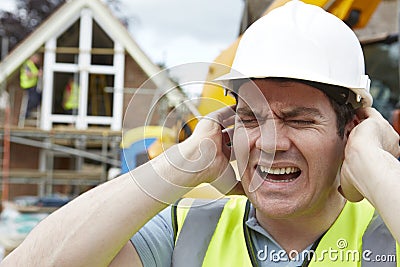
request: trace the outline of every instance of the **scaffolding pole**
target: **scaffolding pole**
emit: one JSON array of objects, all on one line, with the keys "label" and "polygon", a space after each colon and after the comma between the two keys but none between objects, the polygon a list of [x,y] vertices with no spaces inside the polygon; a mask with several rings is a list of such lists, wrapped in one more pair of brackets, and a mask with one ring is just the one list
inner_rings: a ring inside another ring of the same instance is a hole
[{"label": "scaffolding pole", "polygon": [[7,95],[5,101],[7,102],[5,103],[4,118],[4,127],[3,148],[2,173],[2,198],[1,196],[2,201],[7,201],[9,198],[9,178],[10,156],[10,107],[9,105]]}]

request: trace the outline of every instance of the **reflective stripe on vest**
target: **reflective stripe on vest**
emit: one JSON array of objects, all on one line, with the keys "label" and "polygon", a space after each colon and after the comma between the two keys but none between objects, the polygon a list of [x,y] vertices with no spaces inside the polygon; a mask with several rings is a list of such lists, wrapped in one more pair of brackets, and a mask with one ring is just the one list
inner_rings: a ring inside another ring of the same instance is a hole
[{"label": "reflective stripe on vest", "polygon": [[[26,89],[31,88],[37,85],[38,76],[37,78],[39,71],[38,69],[32,60],[27,60],[23,65],[21,68],[20,73],[20,86],[22,89]],[[28,77],[27,72],[30,72],[32,75],[32,77]]]},{"label": "reflective stripe on vest", "polygon": [[[187,215],[187,217],[182,226],[182,230],[175,244],[176,251],[181,251],[180,255],[176,259],[171,266],[183,266],[200,267],[203,260],[214,231],[220,218],[221,214],[228,199],[223,199],[222,201],[206,200],[199,200],[194,201]],[[199,235],[194,238],[190,230],[190,228],[195,229],[199,233],[204,233]],[[190,250],[184,248],[191,247],[192,245],[198,247],[198,248],[195,254]],[[196,212],[196,208],[200,208],[202,212]],[[204,219],[203,212],[207,213],[207,215]],[[187,231],[186,228],[189,228]]]},{"label": "reflective stripe on vest", "polygon": [[[245,223],[248,218],[249,204],[246,197],[238,196],[227,200],[213,202],[213,207],[202,209],[207,206],[187,209],[183,213],[179,207],[172,217],[177,219],[177,238],[172,260],[173,267],[190,266],[258,266],[251,238],[246,232],[248,228]],[[310,261],[305,259],[303,266],[363,266],[400,266],[393,261],[396,254],[396,242],[379,216],[374,213],[374,209],[366,200],[358,203],[347,202],[336,221],[321,239]],[[375,260],[375,255],[383,255],[389,262],[378,264]],[[196,224],[194,227],[190,227],[194,220]],[[214,207],[218,207],[216,211],[211,211]],[[181,235],[187,237],[181,240]],[[372,251],[370,255],[367,250]],[[197,205],[195,201],[193,205]]]}]

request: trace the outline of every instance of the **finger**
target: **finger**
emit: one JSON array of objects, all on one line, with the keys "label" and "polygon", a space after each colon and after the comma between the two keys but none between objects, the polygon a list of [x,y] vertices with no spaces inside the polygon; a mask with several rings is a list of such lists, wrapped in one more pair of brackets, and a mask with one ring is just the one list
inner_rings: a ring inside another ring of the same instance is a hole
[{"label": "finger", "polygon": [[389,153],[391,153],[394,157],[399,158],[400,156],[400,150],[399,141],[399,137],[397,133],[398,132],[395,132],[396,136],[395,135],[394,140],[391,147],[390,146]]},{"label": "finger", "polygon": [[400,153],[399,148],[399,135],[385,118],[374,108],[369,107],[367,108],[360,108],[357,112],[357,116],[361,119],[359,120],[365,121],[363,125],[368,121],[370,121],[370,124],[367,124],[370,130],[369,129],[368,135],[376,136],[382,149],[386,150],[394,156],[398,158]]},{"label": "finger", "polygon": [[226,119],[230,117],[235,115],[235,109],[236,105],[232,105],[230,106],[226,106],[216,111],[209,113],[206,117],[213,119],[217,121],[222,122]]},{"label": "finger", "polygon": [[356,110],[356,113],[357,117],[361,120],[366,120],[364,119],[368,118],[367,111],[368,113],[367,109],[369,108],[360,108]]},{"label": "finger", "polygon": [[223,127],[226,128],[227,128],[234,125],[235,121],[236,115],[232,115],[234,116],[231,116],[225,119],[222,123]]},{"label": "finger", "polygon": [[383,118],[383,117],[375,108],[369,107],[364,107],[366,108],[361,108],[357,109],[356,113],[357,117],[361,120],[364,120],[368,118]]},{"label": "finger", "polygon": [[357,191],[354,187],[345,186],[342,184],[343,185],[339,185],[338,190],[339,193],[345,198],[351,202],[358,202],[363,200],[364,198],[364,196]]},{"label": "finger", "polygon": [[350,183],[348,178],[347,175],[351,176],[351,172],[345,162],[344,162],[341,168],[340,173],[340,184],[338,188],[339,193],[348,200],[352,202],[358,202],[364,199],[364,196]]},{"label": "finger", "polygon": [[396,152],[392,155],[395,155],[393,156],[399,159],[400,157],[400,146],[397,147],[397,152]]},{"label": "finger", "polygon": [[[234,118],[235,112],[234,107],[236,106],[226,106],[216,111],[210,113],[203,117],[199,118],[199,121],[198,126],[202,124],[203,130],[208,131],[217,126],[220,128],[225,128],[228,126],[232,125],[234,122]],[[225,123],[223,122],[226,121]],[[225,124],[226,126],[223,125]]]}]

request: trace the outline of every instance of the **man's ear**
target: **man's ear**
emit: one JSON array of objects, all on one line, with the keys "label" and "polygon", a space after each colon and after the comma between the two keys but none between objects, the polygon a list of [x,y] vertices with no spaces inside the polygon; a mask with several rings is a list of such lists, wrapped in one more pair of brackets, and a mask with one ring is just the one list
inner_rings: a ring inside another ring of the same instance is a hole
[{"label": "man's ear", "polygon": [[356,114],[355,114],[351,120],[346,124],[344,134],[345,140],[346,142],[348,138],[350,134],[350,133],[354,128],[354,127],[358,125],[361,121]]}]

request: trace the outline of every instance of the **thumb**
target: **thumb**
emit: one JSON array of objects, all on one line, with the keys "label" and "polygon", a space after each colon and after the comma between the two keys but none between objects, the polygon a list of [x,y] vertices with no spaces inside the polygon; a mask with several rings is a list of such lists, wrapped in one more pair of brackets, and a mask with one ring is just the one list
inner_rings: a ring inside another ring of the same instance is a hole
[{"label": "thumb", "polygon": [[341,171],[340,184],[338,188],[339,193],[348,200],[352,202],[358,202],[364,199],[364,196],[356,189],[352,183],[350,183],[346,176],[344,170],[343,172],[343,168]]}]

